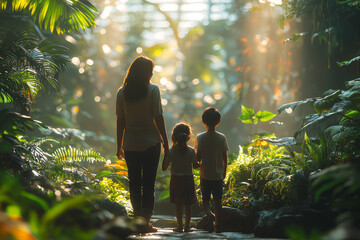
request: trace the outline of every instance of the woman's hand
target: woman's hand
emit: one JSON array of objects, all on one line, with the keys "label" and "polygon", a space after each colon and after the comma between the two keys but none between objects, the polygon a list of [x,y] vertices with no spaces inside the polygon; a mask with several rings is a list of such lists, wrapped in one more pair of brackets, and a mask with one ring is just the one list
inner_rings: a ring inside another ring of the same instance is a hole
[{"label": "woman's hand", "polygon": [[169,165],[168,161],[167,163],[167,158],[165,155],[162,161],[162,170],[165,171],[168,169]]},{"label": "woman's hand", "polygon": [[119,148],[116,155],[118,159],[123,159],[125,157],[124,152],[122,148]]}]

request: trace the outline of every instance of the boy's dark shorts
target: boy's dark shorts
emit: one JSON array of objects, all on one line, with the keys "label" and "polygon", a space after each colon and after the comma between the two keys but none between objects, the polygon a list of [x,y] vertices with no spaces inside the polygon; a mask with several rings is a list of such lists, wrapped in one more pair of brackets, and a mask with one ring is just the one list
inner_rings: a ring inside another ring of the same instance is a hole
[{"label": "boy's dark shorts", "polygon": [[212,193],[214,201],[215,200],[220,200],[222,199],[223,191],[223,180],[210,180],[200,179],[201,190],[202,194],[202,199],[207,201],[210,200]]}]

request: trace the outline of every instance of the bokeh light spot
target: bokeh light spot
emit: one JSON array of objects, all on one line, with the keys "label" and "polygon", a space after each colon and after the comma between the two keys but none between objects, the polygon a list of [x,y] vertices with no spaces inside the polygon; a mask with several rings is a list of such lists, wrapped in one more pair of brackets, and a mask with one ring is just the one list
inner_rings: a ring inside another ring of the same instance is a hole
[{"label": "bokeh light spot", "polygon": [[160,83],[163,85],[166,85],[168,81],[167,78],[164,77],[160,79]]},{"label": "bokeh light spot", "polygon": [[99,96],[95,96],[94,101],[96,102],[100,102],[101,101],[101,97]]}]

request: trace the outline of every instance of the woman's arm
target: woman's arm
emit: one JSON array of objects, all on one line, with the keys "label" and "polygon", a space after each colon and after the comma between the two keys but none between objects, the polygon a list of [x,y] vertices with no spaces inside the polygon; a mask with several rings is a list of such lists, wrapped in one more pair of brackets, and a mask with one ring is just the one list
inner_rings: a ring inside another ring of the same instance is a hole
[{"label": "woman's arm", "polygon": [[162,162],[162,170],[165,171],[167,170],[170,165],[170,162],[168,157],[165,158],[165,156]]},{"label": "woman's arm", "polygon": [[162,114],[159,115],[155,117],[155,122],[160,134],[162,138],[164,151],[165,155],[165,159],[169,149],[169,147],[167,135],[166,131],[164,118]]},{"label": "woman's arm", "polygon": [[122,148],[124,132],[125,131],[126,121],[125,116],[120,116],[122,117],[117,117],[117,157],[118,159],[123,158],[124,158],[124,153]]}]

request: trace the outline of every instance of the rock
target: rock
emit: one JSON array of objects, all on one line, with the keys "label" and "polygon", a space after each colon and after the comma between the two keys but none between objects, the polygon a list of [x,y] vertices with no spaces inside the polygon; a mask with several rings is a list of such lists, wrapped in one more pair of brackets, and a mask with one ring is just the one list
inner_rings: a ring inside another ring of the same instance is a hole
[{"label": "rock", "polygon": [[204,215],[200,221],[196,224],[196,228],[199,229],[203,229],[207,231],[212,232],[214,231],[214,226],[215,216],[212,214],[208,214],[210,215]]},{"label": "rock", "polygon": [[227,207],[223,207],[222,210],[222,214],[221,221],[222,229],[221,227],[222,232],[234,232],[251,233],[255,230],[254,229],[257,224],[259,218],[259,214],[257,213],[249,213],[243,210],[240,210],[235,208]]},{"label": "rock", "polygon": [[95,239],[98,240],[123,240],[127,239],[128,236],[137,232],[144,232],[146,228],[146,223],[145,219],[141,218],[129,218],[126,216],[118,216],[120,217],[116,217],[113,221],[109,222],[101,227],[101,228],[98,232]]},{"label": "rock", "polygon": [[[248,213],[245,211],[234,208],[228,207],[223,207],[222,210],[221,223],[222,229],[221,227],[222,232],[235,232],[252,233],[257,223],[259,216],[257,213]],[[208,216],[206,215],[197,223],[196,228],[198,229],[202,229],[212,232],[214,229],[214,224],[215,218],[212,214]]]},{"label": "rock", "polygon": [[115,217],[120,216],[127,216],[126,208],[120,204],[113,202],[107,198],[105,198],[98,201],[97,202],[99,208],[106,210],[115,216]]},{"label": "rock", "polygon": [[329,212],[318,211],[314,209],[299,209],[288,207],[284,207],[279,209],[266,211],[262,211],[257,225],[255,228],[254,233],[256,237],[283,238],[287,237],[286,234],[286,230],[292,227],[299,226],[307,232],[313,229],[317,229],[323,231],[331,229],[334,225],[334,215]]},{"label": "rock", "polygon": [[340,224],[334,229],[327,234],[321,239],[326,240],[344,240],[359,239],[360,233],[360,228],[352,224],[348,224],[346,223],[344,224]]}]

